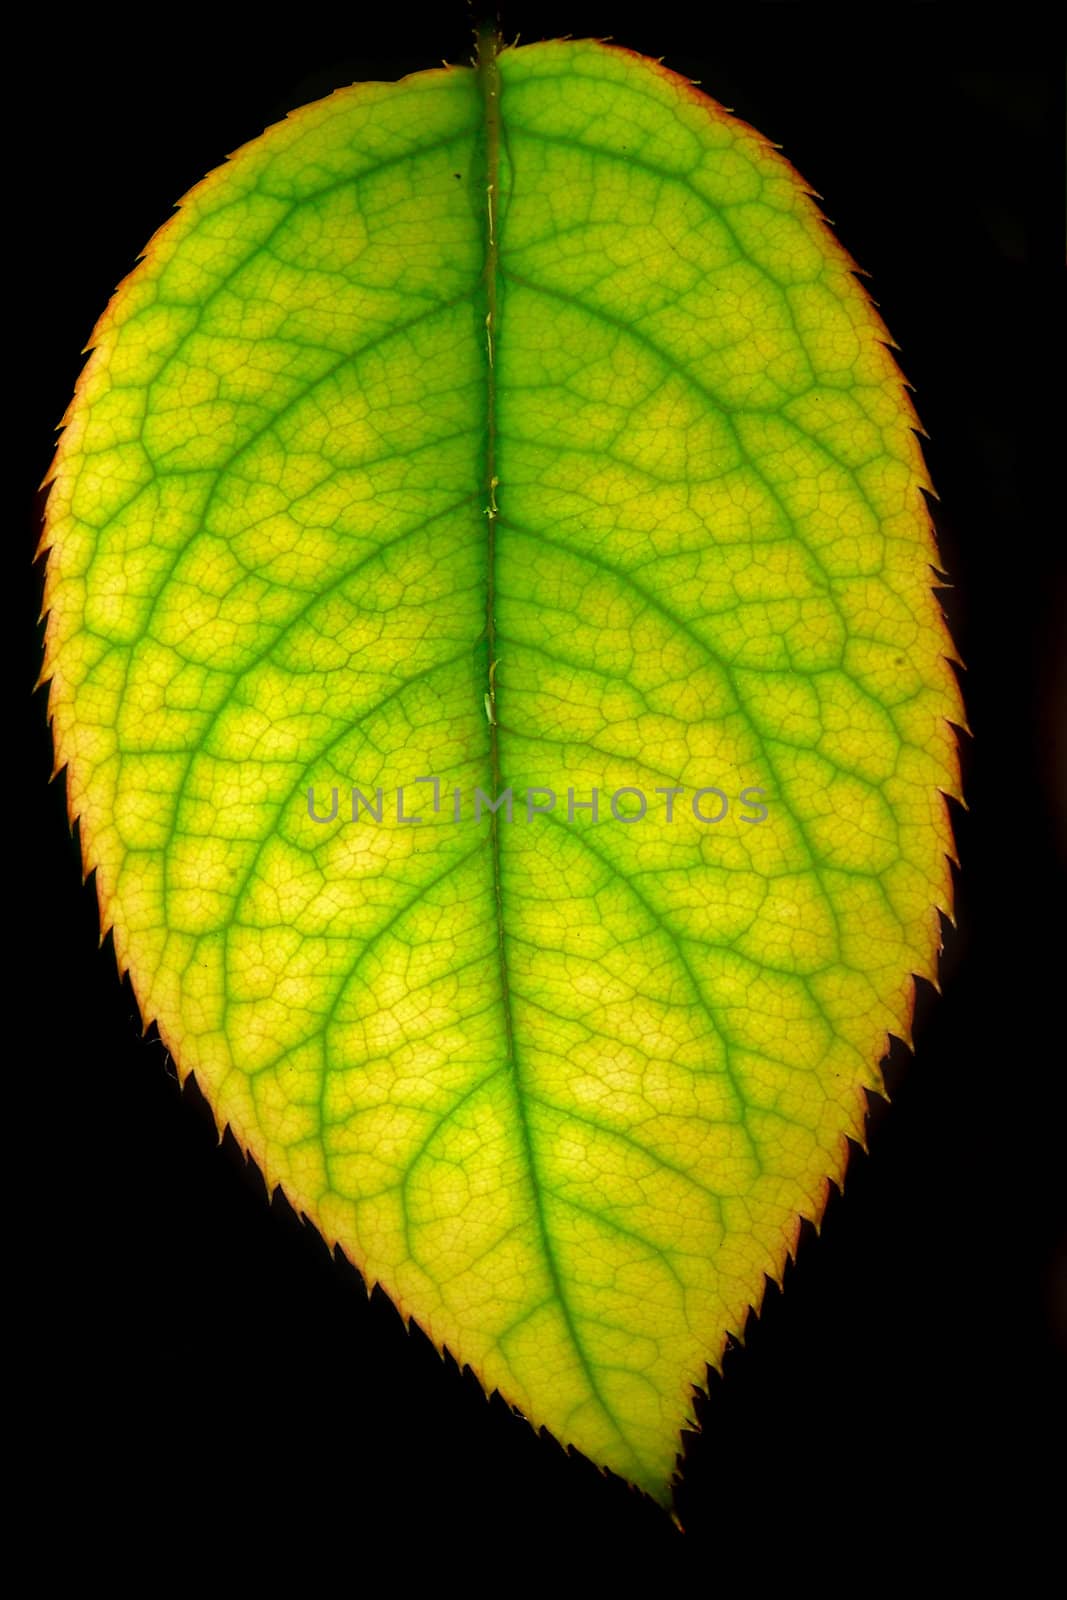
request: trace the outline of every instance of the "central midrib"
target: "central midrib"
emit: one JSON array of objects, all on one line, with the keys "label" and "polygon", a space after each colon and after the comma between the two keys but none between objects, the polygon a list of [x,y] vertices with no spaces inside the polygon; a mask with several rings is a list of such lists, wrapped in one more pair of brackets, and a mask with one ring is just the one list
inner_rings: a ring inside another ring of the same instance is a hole
[{"label": "central midrib", "polygon": [[[486,235],[483,283],[485,302],[485,340],[487,374],[485,469],[483,488],[487,536],[487,584],[485,635],[487,642],[488,675],[484,691],[484,709],[489,725],[491,780],[494,806],[501,792],[501,770],[498,727],[495,710],[496,630],[495,612],[497,512],[495,339],[497,316],[498,244],[496,228],[500,145],[500,86],[498,62],[499,39],[494,29],[485,26],[479,31],[477,67],[482,94],[485,123],[485,171],[486,199],[483,217]],[[514,1072],[516,1065],[503,916],[499,816],[496,808],[490,810],[489,819],[498,955],[506,1036],[507,1064]]]},{"label": "central midrib", "polygon": [[605,1399],[574,1319],[545,1214],[539,1167],[530,1125],[515,1035],[507,954],[502,887],[502,861],[499,813],[495,806],[501,794],[500,728],[496,714],[497,641],[495,611],[498,516],[496,343],[498,330],[499,233],[498,228],[499,169],[501,138],[499,53],[500,39],[494,27],[484,26],[478,33],[477,71],[482,93],[485,123],[486,241],[483,277],[485,304],[485,345],[487,361],[486,460],[483,486],[487,536],[487,590],[485,634],[487,642],[488,677],[484,693],[484,707],[489,726],[493,810],[488,814],[498,963],[506,1047],[505,1065],[512,1084],[518,1126],[526,1160],[537,1228],[555,1300],[593,1398],[628,1451],[632,1448]]}]

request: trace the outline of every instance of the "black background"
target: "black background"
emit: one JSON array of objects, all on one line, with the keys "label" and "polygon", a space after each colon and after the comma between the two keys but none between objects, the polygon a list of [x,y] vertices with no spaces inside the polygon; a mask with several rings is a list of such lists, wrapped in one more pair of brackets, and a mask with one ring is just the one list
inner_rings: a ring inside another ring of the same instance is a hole
[{"label": "black background", "polygon": [[[1034,11],[922,5],[856,8],[750,4],[735,16],[659,3],[632,23],[618,6],[505,4],[507,35],[606,34],[688,75],[779,144],[812,186],[870,281],[914,387],[941,502],[935,514],[974,741],[960,736],[969,812],[957,809],[959,930],[946,929],[942,998],[919,986],[915,1057],[895,1044],[887,1067],[894,1105],[874,1104],[870,1138],[824,1222],[710,1388],[676,1502],[686,1539],[656,1507],[534,1433],[364,1289],[217,1136],[196,1090],[180,1092],[173,1068],[116,977],[110,940],[98,951],[95,898],[66,827],[63,782],[52,783],[42,691],[32,701],[29,762],[18,769],[14,866],[27,862],[28,986],[8,1003],[28,1024],[12,1065],[30,1106],[8,1134],[32,1159],[16,1209],[37,1280],[20,1313],[38,1358],[18,1380],[33,1417],[25,1481],[90,1570],[146,1548],[157,1575],[181,1549],[218,1539],[238,1560],[335,1557],[356,1576],[381,1557],[396,1584],[410,1555],[435,1551],[448,1578],[472,1569],[510,1583],[538,1552],[554,1558],[567,1541],[624,1560],[654,1551],[758,1580],[778,1563],[841,1582],[900,1559],[957,1570],[1006,1535],[1020,1558],[1040,1540],[1067,1338],[1063,1251],[1062,912],[1065,687],[1055,561],[1062,510],[1051,464],[1059,435],[1046,390],[1063,382],[1053,309],[1060,269],[1060,45]],[[353,80],[387,78],[470,55],[468,15],[459,1],[419,13],[298,5],[280,22],[242,11],[42,26],[12,155],[26,191],[14,248],[20,283],[7,334],[28,346],[18,381],[25,443],[7,465],[30,558],[39,483],[95,317],[175,200],[228,152],[294,107]],[[27,625],[27,680],[39,669],[39,629]]]}]

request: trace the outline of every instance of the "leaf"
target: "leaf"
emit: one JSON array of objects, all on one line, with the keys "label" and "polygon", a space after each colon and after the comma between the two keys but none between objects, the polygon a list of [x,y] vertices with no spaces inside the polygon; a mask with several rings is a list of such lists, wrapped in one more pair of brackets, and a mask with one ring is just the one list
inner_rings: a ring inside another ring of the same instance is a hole
[{"label": "leaf", "polygon": [[915,973],[936,979],[940,911],[950,910],[948,795],[959,791],[952,721],[963,720],[929,568],[935,559],[915,419],[877,317],[795,173],[755,134],[664,68],[601,43],[553,43],[500,52],[483,39],[481,66],[351,88],[303,110],[243,149],[187,197],[103,316],[60,442],[48,501],[47,664],[56,752],[118,956],[147,1019],[267,1176],[431,1337],[561,1440],[665,1501],[693,1394],[842,1175],[889,1032],[908,1037]]}]

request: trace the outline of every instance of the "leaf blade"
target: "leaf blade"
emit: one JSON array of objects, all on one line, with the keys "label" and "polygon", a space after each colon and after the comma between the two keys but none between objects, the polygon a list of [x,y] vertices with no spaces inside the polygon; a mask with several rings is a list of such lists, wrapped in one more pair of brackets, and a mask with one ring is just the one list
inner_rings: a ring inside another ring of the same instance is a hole
[{"label": "leaf blade", "polygon": [[[308,252],[350,260],[352,215],[329,210],[295,230],[299,269],[271,259],[237,282],[262,320],[282,283],[289,322],[269,329],[280,358],[218,398],[233,333],[157,385],[159,450],[179,542],[163,637],[129,646],[127,615],[159,581],[154,547],[167,523],[109,517],[90,623],[137,658],[133,709],[122,712],[112,657],[68,644],[82,573],[63,498],[86,434],[129,424],[106,373],[156,354],[142,267],[122,303],[150,326],[89,365],[61,450],[49,636],[58,749],[142,1007],[269,1176],[441,1343],[561,1437],[663,1498],[693,1385],[783,1263],[802,1215],[817,1216],[861,1119],[886,1031],[908,1027],[911,969],[933,974],[950,839],[939,789],[955,787],[948,717],[958,706],[923,559],[934,554],[919,491],[926,479],[882,330],[783,162],[672,76],[603,46],[551,45],[504,53],[494,373],[485,370],[478,174],[488,169],[473,75],[432,74],[368,96],[405,137],[404,95],[450,94],[457,138],[426,151],[434,182],[382,191],[389,244],[426,238],[431,193],[454,230],[427,278],[414,252],[412,300],[442,299],[387,326],[398,374],[445,373],[405,406],[371,343],[350,387],[351,319],[388,298],[363,250],[359,293],[333,305],[314,362],[293,374],[317,301]],[[617,825],[606,848],[589,826],[401,829],[319,840],[283,810],[311,774],[319,790],[434,771],[469,788],[489,771],[522,789],[698,783],[764,764],[777,826],[714,836],[691,812],[670,836]],[[489,553],[482,500],[488,403],[497,409],[497,650],[484,651]],[[109,750],[85,748],[91,702],[122,748],[126,796],[108,776]],[[733,352],[713,292],[772,349],[773,361]],[[391,411],[397,437],[427,426],[426,459],[372,454]],[[278,161],[301,140],[300,117],[264,167],[273,203],[302,188]],[[912,677],[894,700],[887,656],[918,613]],[[234,240],[218,212],[202,277],[173,291],[198,295]],[[147,801],[174,790],[176,839],[162,838]],[[352,112],[365,139],[365,91],[353,91],[305,133]],[[893,583],[879,582],[869,549],[892,525]],[[122,829],[150,864],[123,886]],[[387,616],[394,669],[415,663],[399,684],[374,656]],[[207,705],[212,721],[189,760],[189,717]],[[786,317],[772,271],[800,274]],[[280,219],[262,200],[254,220],[274,246]],[[508,1058],[508,1032],[529,1041],[522,1075]],[[580,203],[571,229],[551,210],[561,194]],[[77,716],[63,661],[85,670]],[[507,980],[485,1005],[507,931]],[[294,534],[293,507],[307,506],[315,541]],[[293,410],[256,411],[291,383]],[[158,274],[182,267],[175,231]],[[317,455],[334,468],[324,488],[306,464]],[[725,254],[731,206],[744,249]],[[185,498],[213,472],[210,506]],[[194,444],[191,462],[174,432],[184,416]],[[870,434],[893,440],[867,469]],[[326,387],[309,407],[298,382]]]}]

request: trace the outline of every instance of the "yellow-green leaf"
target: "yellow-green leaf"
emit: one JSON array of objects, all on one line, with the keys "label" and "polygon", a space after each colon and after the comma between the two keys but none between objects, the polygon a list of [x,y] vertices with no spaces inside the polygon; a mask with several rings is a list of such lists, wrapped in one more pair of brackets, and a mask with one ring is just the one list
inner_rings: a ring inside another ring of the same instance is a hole
[{"label": "yellow-green leaf", "polygon": [[604,44],[565,42],[498,51],[483,38],[480,65],[351,88],[303,110],[246,147],[187,197],[103,315],[60,442],[48,505],[47,672],[57,753],[116,950],[146,1016],[268,1178],[435,1340],[558,1438],[664,1500],[694,1393],[841,1174],[890,1032],[908,1036],[914,973],[934,978],[951,840],[944,794],[956,794],[959,702],[929,568],[935,559],[914,417],[877,316],[795,173],[760,137],[664,68]]}]

